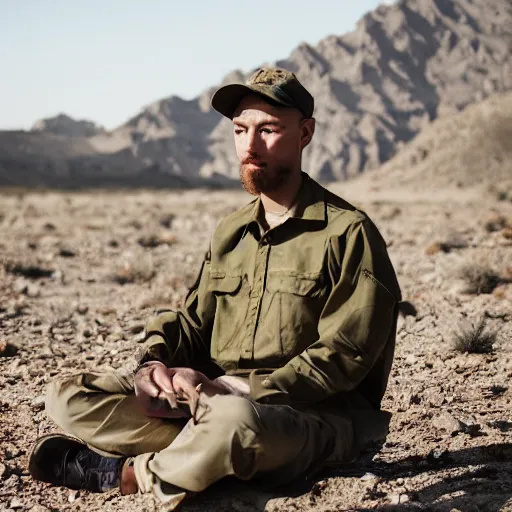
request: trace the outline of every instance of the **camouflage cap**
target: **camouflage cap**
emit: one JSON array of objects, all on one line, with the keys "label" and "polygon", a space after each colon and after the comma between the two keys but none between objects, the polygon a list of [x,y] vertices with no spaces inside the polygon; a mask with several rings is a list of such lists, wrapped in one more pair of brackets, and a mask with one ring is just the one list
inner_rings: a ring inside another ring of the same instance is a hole
[{"label": "camouflage cap", "polygon": [[213,96],[211,101],[212,107],[223,115],[231,119],[236,108],[244,96],[251,93],[255,93],[264,97],[270,102],[300,110],[306,118],[312,117],[314,108],[314,100],[312,96],[299,81],[294,73],[283,69],[275,68],[259,68],[244,84],[240,83],[231,84],[221,87]]}]

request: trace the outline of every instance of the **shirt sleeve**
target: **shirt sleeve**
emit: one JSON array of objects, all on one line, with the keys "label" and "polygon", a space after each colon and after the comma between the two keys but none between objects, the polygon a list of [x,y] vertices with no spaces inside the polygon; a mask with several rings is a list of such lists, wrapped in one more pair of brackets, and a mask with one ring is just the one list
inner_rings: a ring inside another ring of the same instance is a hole
[{"label": "shirt sleeve", "polygon": [[263,386],[271,393],[286,393],[292,403],[312,403],[321,401],[338,392],[353,390],[361,383],[379,357],[387,343],[394,342],[394,330],[400,297],[400,292],[394,271],[388,256],[385,243],[377,229],[369,219],[365,218],[352,224],[343,235],[331,237],[328,249],[328,273],[331,284],[331,290],[321,315],[318,328],[319,336],[301,353],[292,359],[287,364],[271,373],[263,382]]},{"label": "shirt sleeve", "polygon": [[169,366],[179,366],[196,367],[208,362],[210,358],[210,347],[212,327],[215,313],[215,300],[208,288],[210,264],[210,252],[208,252],[203,262],[198,278],[188,293],[183,307],[177,311],[165,311],[152,318],[147,324],[145,330],[145,341],[138,359],[139,365],[151,360],[158,360]]}]

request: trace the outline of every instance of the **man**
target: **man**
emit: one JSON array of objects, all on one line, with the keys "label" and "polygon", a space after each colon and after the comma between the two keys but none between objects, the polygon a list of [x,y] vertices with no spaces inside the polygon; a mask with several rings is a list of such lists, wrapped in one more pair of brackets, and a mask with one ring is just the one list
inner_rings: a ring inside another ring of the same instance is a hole
[{"label": "man", "polygon": [[49,387],[46,410],[59,426],[79,439],[58,434],[39,439],[30,459],[30,471],[36,479],[97,492],[120,486],[121,493],[152,492],[171,509],[189,493],[201,491],[227,475],[282,484],[329,464],[352,460],[368,442],[384,438],[390,415],[379,410],[392,362],[400,291],[383,239],[367,216],[316,183],[301,170],[301,152],[311,141],[315,127],[313,98],[292,73],[278,69],[260,69],[244,84],[233,84],[220,88],[212,98],[212,107],[233,121],[235,144],[243,187],[257,199],[221,221],[214,234],[198,278],[180,311],[162,313],[147,324],[145,348],[134,376],[89,372],[58,380]]}]

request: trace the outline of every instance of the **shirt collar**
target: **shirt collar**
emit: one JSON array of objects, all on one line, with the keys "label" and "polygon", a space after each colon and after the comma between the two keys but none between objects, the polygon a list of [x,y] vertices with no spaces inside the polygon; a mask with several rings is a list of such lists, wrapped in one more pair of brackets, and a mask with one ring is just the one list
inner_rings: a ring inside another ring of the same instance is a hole
[{"label": "shirt collar", "polygon": [[[302,171],[302,182],[298,193],[294,215],[290,218],[309,221],[318,221],[325,222],[327,218],[325,196],[325,189],[322,187],[306,173]],[[253,222],[260,224],[264,215],[264,211],[261,198],[259,197],[251,203],[253,207],[246,210],[242,215],[240,219],[241,225],[245,226]]]}]

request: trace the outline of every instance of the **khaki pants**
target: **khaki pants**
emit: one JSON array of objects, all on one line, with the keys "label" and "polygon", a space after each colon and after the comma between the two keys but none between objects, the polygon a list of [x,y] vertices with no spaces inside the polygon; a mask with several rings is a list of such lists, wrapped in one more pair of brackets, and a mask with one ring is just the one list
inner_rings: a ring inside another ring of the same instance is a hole
[{"label": "khaki pants", "polygon": [[246,480],[256,477],[275,484],[284,484],[301,475],[305,475],[327,463],[346,461],[354,457],[354,443],[353,424],[350,416],[306,413],[281,405],[262,405],[245,398],[229,395],[209,397],[201,395],[196,424],[192,421],[149,418],[138,412],[133,391],[133,378],[114,372],[95,373],[91,372],[58,379],[49,385],[46,404],[47,413],[62,429],[84,441],[93,449],[108,455],[133,457],[137,482],[142,492],[152,492],[164,502],[185,491],[202,491],[217,480],[230,475]]}]

